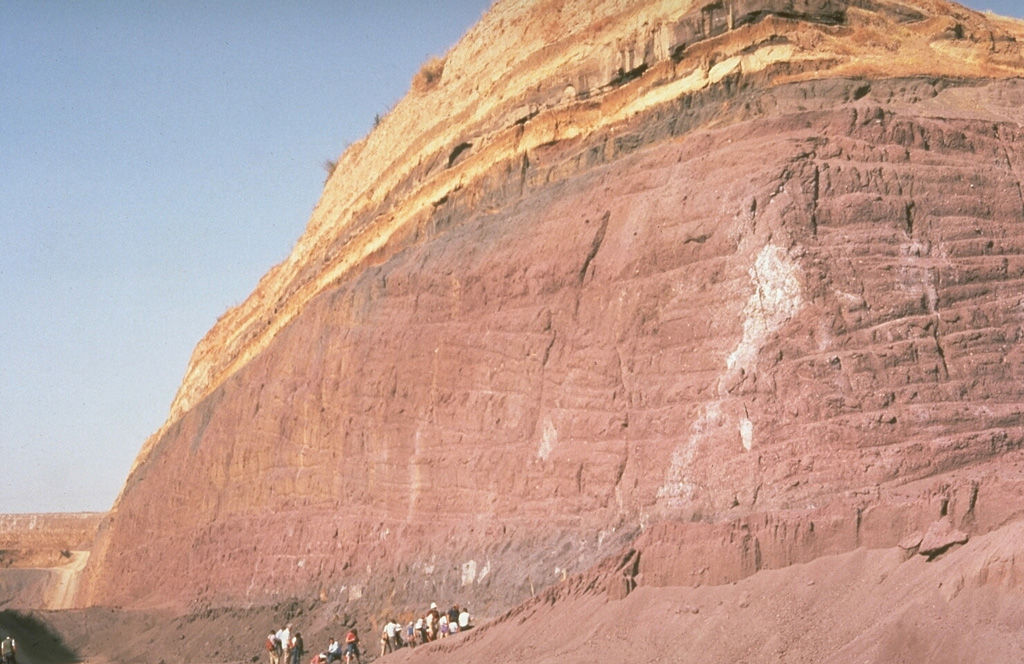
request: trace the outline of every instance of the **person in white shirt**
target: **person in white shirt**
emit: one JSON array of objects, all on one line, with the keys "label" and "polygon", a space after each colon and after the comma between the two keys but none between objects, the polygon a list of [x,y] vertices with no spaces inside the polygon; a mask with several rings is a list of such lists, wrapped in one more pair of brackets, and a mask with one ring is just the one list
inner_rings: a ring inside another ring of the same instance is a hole
[{"label": "person in white shirt", "polygon": [[428,642],[429,640],[427,636],[424,618],[419,616],[416,621],[414,627],[418,643],[423,644]]},{"label": "person in white shirt", "polygon": [[279,664],[280,656],[280,643],[277,639],[276,633],[270,633],[267,637],[266,647],[270,660],[270,664]]},{"label": "person in white shirt", "polygon": [[282,645],[282,653],[281,664],[290,664],[291,640],[291,625],[290,623],[276,633]]},{"label": "person in white shirt", "polygon": [[340,644],[333,638],[331,638],[329,644],[327,651],[327,660],[328,664],[341,660]]},{"label": "person in white shirt", "polygon": [[401,627],[392,617],[385,626],[385,630],[390,651],[393,652],[398,649],[398,635]]}]

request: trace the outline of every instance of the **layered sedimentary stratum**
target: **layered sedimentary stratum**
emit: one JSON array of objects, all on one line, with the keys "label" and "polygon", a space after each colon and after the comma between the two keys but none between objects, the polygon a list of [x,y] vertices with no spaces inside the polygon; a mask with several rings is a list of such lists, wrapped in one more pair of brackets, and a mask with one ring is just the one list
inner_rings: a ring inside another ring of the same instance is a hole
[{"label": "layered sedimentary stratum", "polygon": [[862,546],[894,546],[942,519],[968,534],[984,533],[1024,514],[1024,486],[1018,473],[1024,439],[1024,205],[1020,175],[1024,167],[1024,26],[937,0],[774,0],[553,2],[498,2],[443,60],[424,68],[410,92],[368,137],[342,155],[306,230],[287,261],[272,269],[245,303],[225,315],[197,347],[167,424],[146,443],[94,548],[80,604],[260,604],[300,597],[406,606],[442,595],[500,607],[619,552],[622,587],[720,582]]}]

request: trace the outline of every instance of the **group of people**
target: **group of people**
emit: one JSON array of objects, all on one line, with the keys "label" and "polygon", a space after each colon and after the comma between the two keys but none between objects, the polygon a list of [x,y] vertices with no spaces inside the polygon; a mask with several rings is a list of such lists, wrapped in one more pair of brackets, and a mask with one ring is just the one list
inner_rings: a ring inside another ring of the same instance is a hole
[{"label": "group of people", "polygon": [[[388,620],[381,633],[381,656],[405,646],[412,647],[440,639],[470,628],[470,614],[465,607],[453,606],[447,611],[439,610],[436,603],[431,603],[429,611],[404,627],[392,618]],[[265,645],[271,664],[302,664],[304,646],[301,633],[293,630],[290,623],[277,631],[268,634]],[[344,659],[346,664],[362,664],[358,632],[353,628],[347,633],[343,645],[331,637],[326,651],[313,656],[309,664],[332,664]]]},{"label": "group of people", "polygon": [[[293,632],[291,623],[277,631],[268,634],[265,646],[270,660],[270,664],[300,664],[304,653],[304,645],[300,631]],[[312,657],[311,664],[317,664],[339,662],[344,657],[346,664],[350,664],[354,660],[357,664],[361,664],[358,632],[354,627],[346,634],[344,648],[332,637],[326,651]]]},{"label": "group of people", "polygon": [[404,628],[393,619],[389,619],[381,632],[381,656],[404,646],[414,647],[469,629],[470,625],[470,615],[467,608],[454,605],[447,611],[440,610],[435,603],[431,603],[429,611],[414,621],[410,621]]},{"label": "group of people", "polygon": [[300,664],[304,647],[301,632],[292,633],[292,625],[289,623],[284,627],[268,635],[265,646],[268,652],[271,664]]}]

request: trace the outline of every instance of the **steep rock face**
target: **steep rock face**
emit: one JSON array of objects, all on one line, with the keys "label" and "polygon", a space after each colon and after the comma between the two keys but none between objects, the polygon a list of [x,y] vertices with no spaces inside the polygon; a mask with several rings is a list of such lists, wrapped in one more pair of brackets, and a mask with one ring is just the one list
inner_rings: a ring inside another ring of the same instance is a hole
[{"label": "steep rock face", "polygon": [[993,22],[938,2],[747,1],[713,5],[609,3],[590,14],[568,3],[547,36],[535,35],[542,8],[501,2],[449,57],[444,76],[455,81],[488,72],[506,51],[473,59],[501,23],[552,45],[516,53],[509,77],[463,104],[445,129],[417,132],[388,169],[364,173],[356,166],[387,151],[387,133],[439,101],[437,93],[405,101],[377,132],[342,159],[320,205],[294,254],[201,344],[168,424],[147,443],[96,545],[83,604],[269,603],[294,596],[400,605],[460,596],[479,606],[503,606],[633,543],[620,573],[631,585],[728,581],[755,571],[867,545],[891,546],[943,516],[976,533],[1021,516],[1024,484],[1010,470],[1022,447],[1024,215],[1020,186],[1024,84],[997,78],[1022,71],[1014,24]]},{"label": "steep rock face", "polygon": [[[355,144],[342,156],[306,229],[289,258],[269,272],[245,303],[227,312],[198,346],[171,409],[170,424],[259,352],[318,294],[364,263],[395,251],[410,234],[417,236],[439,201],[492,173],[499,164],[511,168],[537,148],[606,131],[640,113],[745,75],[767,74],[772,83],[828,76],[893,77],[926,75],[995,78],[1019,75],[1021,52],[1014,35],[1020,26],[981,17],[942,0],[917,0],[913,3],[864,0],[724,0],[707,4],[688,0],[653,3],[634,0],[519,0],[497,3],[445,58],[434,84],[415,87],[364,141]],[[145,461],[148,444],[137,461]]]}]

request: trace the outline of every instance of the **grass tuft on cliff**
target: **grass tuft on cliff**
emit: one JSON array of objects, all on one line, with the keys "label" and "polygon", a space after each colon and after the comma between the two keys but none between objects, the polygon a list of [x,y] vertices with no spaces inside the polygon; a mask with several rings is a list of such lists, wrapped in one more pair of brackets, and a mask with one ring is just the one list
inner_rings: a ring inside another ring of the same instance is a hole
[{"label": "grass tuft on cliff", "polygon": [[425,62],[414,76],[412,82],[412,90],[417,93],[423,93],[435,87],[440,80],[444,70],[446,62],[446,57],[433,56]]},{"label": "grass tuft on cliff", "polygon": [[323,166],[326,173],[325,182],[331,178],[337,167],[337,160],[331,160],[329,159],[324,161]]}]

